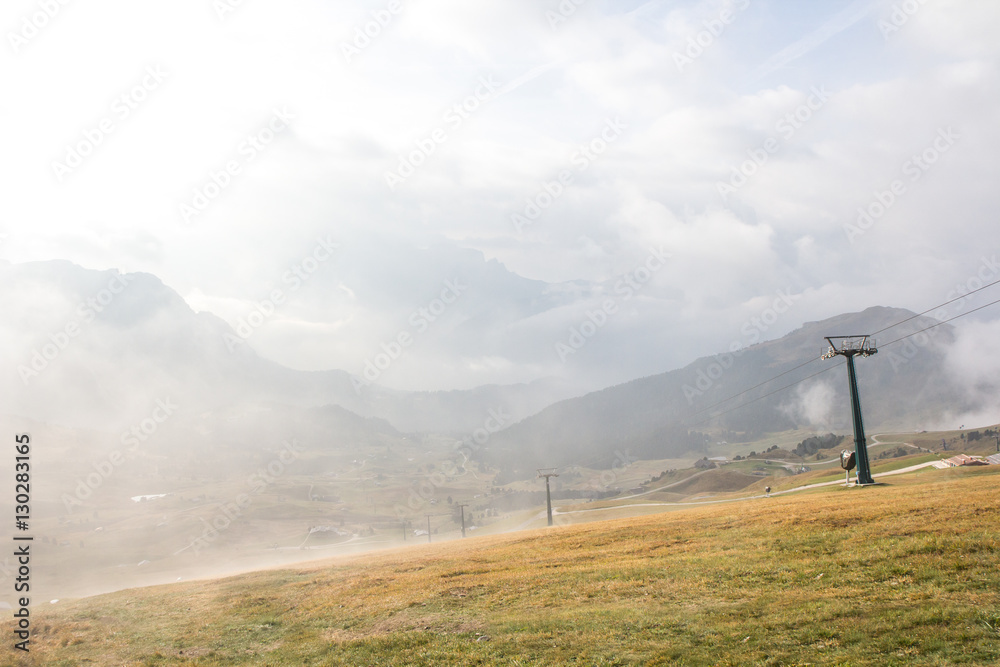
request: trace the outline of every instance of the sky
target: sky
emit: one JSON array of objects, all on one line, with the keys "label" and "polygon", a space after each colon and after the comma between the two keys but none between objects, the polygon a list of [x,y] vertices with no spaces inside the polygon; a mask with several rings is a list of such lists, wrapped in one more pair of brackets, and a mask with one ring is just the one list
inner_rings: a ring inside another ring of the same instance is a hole
[{"label": "sky", "polygon": [[[1000,276],[996,239],[1000,4],[966,0],[759,0],[612,2],[597,0],[382,0],[331,3],[317,0],[175,0],[171,2],[10,0],[0,12],[0,117],[2,124],[0,259],[15,263],[62,258],[90,269],[153,273],[197,311],[218,314],[261,356],[304,370],[340,368],[359,375],[382,354],[394,357],[374,381],[399,389],[453,389],[558,376],[594,388],[679,367],[698,357],[780,336],[805,323],[880,304],[921,311]],[[986,309],[970,318],[969,340],[993,341],[998,310]],[[967,354],[963,367],[983,369]]]}]

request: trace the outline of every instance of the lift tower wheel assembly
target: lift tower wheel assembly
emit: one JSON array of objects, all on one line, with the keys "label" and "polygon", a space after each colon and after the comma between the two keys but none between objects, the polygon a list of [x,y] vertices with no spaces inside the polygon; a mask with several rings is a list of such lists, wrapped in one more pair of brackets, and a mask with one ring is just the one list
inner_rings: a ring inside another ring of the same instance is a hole
[{"label": "lift tower wheel assembly", "polygon": [[868,335],[854,335],[852,336],[831,336],[825,337],[829,344],[829,349],[821,358],[830,359],[836,356],[842,356],[846,357],[851,398],[857,472],[857,485],[864,485],[875,484],[871,475],[855,368],[854,361],[855,356],[867,357],[877,353],[876,340]]}]

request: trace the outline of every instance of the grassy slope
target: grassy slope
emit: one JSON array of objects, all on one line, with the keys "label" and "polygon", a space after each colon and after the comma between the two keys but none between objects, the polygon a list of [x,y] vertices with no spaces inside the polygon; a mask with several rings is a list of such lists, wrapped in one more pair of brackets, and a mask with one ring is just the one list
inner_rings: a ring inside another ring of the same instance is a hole
[{"label": "grassy slope", "polygon": [[612,521],[419,547],[213,581],[129,590],[34,612],[35,644],[28,664],[228,665],[233,664],[429,665],[672,664],[996,664],[1000,659],[1000,511],[996,502],[1000,480],[995,468],[937,470],[934,475],[889,478],[886,486],[858,489],[833,488],[817,492]]},{"label": "grassy slope", "polygon": [[[384,446],[367,446],[332,458],[332,454],[314,451],[302,455],[302,467],[282,473],[257,496],[247,478],[268,461],[267,456],[254,466],[234,469],[221,465],[198,479],[157,470],[162,460],[142,457],[123,465],[68,514],[60,495],[73,492],[94,463],[83,451],[103,451],[99,438],[81,445],[73,433],[54,428],[37,434],[47,445],[37,464],[47,472],[34,489],[33,526],[40,557],[48,564],[33,576],[33,590],[40,599],[80,597],[110,590],[199,577],[209,577],[401,543],[402,532],[395,510],[413,500],[410,489],[432,479],[429,464],[440,470],[452,451],[453,440],[434,435],[392,445],[391,457]],[[618,461],[614,470],[571,469],[555,480],[556,487],[598,492],[621,488],[625,497],[587,507],[736,497],[761,494],[765,485],[779,491],[809,482],[842,479],[839,464],[805,460],[812,472],[791,476],[775,459],[798,462],[800,457],[774,452],[734,464],[661,492],[628,499],[635,487],[666,470],[676,470],[648,488],[670,485],[698,472],[687,468],[695,460]],[[465,516],[477,534],[492,534],[519,527],[542,527],[541,506],[525,510],[501,510],[500,515],[485,517],[497,499],[489,494],[492,475],[479,470],[450,478],[432,489],[432,496],[408,508],[412,528],[424,528],[426,512],[450,512],[446,499],[469,504]],[[910,442],[948,457],[958,452],[990,453],[996,448],[992,439],[968,444],[957,430],[945,432],[888,434],[878,437],[887,444],[869,446],[875,471],[885,470],[890,461],[876,460],[881,450],[896,450],[901,442]],[[220,505],[248,492],[253,501],[236,522],[197,553],[189,546],[221,512]],[[769,435],[758,442],[735,445],[743,455],[774,445],[790,448],[813,432],[799,431]],[[557,520],[568,522],[587,521],[658,511],[663,507],[568,514]],[[458,537],[460,524],[449,516],[432,518],[435,541]],[[512,489],[538,492],[545,486],[536,478],[509,485]],[[146,493],[171,493],[166,497],[139,504],[128,500],[129,496]],[[309,526],[335,526],[348,535],[322,532],[308,535]],[[766,472],[769,476],[740,478],[734,472]],[[836,457],[841,447],[821,453],[824,461]],[[309,500],[311,495],[337,497],[337,502]],[[941,439],[948,439],[949,451],[940,452]],[[572,501],[557,500],[559,507],[576,504]],[[725,446],[708,454],[726,454]]]}]

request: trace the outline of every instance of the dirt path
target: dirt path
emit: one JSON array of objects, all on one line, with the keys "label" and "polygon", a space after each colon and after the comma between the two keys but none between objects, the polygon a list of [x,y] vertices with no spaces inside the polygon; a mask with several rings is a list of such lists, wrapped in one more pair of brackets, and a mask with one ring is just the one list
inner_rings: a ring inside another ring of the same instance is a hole
[{"label": "dirt path", "polygon": [[616,498],[616,500],[622,500],[634,498],[662,491],[689,481],[701,475],[705,474],[709,470],[703,470],[692,475],[686,478],[658,488],[636,494]]},{"label": "dirt path", "polygon": [[[631,504],[616,505],[607,507],[576,510],[566,512],[553,510],[553,515],[568,515],[635,507],[651,507],[656,506],[675,507],[738,502],[768,497],[765,493],[756,495],[737,498],[706,501],[674,502]],[[811,484],[771,493],[771,496],[781,495],[810,489],[845,484],[839,480],[820,483]],[[874,474],[872,478],[877,478],[906,473],[928,467],[933,467],[935,462],[926,462],[921,464],[882,473]],[[538,516],[528,521],[525,525],[538,518],[545,516],[545,512],[541,512]]]}]

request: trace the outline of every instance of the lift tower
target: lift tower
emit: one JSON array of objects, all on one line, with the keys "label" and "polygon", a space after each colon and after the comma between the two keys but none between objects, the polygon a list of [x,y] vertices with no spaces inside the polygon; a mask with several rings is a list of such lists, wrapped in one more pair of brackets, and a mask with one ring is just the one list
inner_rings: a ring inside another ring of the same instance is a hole
[{"label": "lift tower", "polygon": [[830,346],[828,352],[821,357],[828,360],[838,355],[846,357],[851,398],[856,457],[857,471],[857,483],[861,485],[874,484],[870,469],[863,423],[854,362],[854,356],[861,356],[866,357],[877,353],[876,341],[873,337],[866,335],[856,335],[854,336],[837,336],[825,337]]},{"label": "lift tower", "polygon": [[555,473],[556,468],[546,468],[542,469],[537,469],[538,477],[544,477],[546,482],[547,517],[547,525],[552,527],[553,523],[552,505],[551,502],[550,483],[549,481],[551,477],[558,477],[559,475]]},{"label": "lift tower", "polygon": [[464,512],[464,508],[468,506],[468,504],[459,504],[458,507],[460,508],[461,516],[461,525],[462,537],[465,538],[466,536],[466,528]]}]

